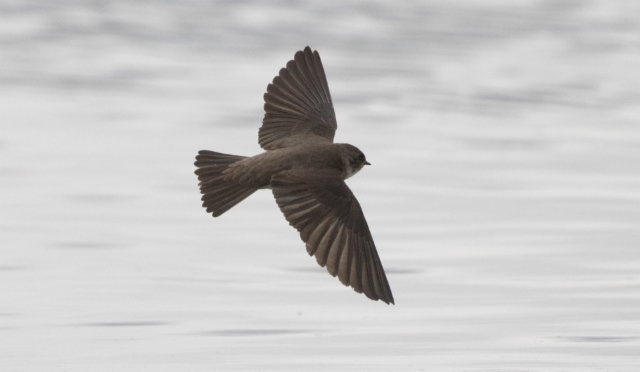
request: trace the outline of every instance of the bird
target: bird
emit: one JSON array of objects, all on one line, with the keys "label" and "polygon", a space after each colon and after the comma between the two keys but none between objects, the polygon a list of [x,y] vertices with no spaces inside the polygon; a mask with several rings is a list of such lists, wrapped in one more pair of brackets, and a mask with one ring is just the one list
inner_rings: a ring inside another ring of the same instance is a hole
[{"label": "bird", "polygon": [[195,163],[203,208],[217,218],[259,189],[271,189],[276,202],[285,218],[299,233],[309,255],[315,256],[317,263],[343,284],[373,300],[395,305],[393,295],[360,204],[345,182],[369,164],[363,152],[353,145],[333,142],[337,124],[334,108],[326,76],[319,53],[307,46],[303,51],[298,51],[267,87],[264,97],[264,117],[258,133],[258,142],[264,152],[251,157],[232,155],[206,150],[199,151]]}]

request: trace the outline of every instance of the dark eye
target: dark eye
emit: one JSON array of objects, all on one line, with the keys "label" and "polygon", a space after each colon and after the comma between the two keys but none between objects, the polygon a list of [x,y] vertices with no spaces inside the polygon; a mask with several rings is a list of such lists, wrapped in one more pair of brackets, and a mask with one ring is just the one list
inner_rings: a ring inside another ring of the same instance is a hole
[{"label": "dark eye", "polygon": [[364,155],[361,154],[358,158],[359,161],[363,161],[364,159]]}]

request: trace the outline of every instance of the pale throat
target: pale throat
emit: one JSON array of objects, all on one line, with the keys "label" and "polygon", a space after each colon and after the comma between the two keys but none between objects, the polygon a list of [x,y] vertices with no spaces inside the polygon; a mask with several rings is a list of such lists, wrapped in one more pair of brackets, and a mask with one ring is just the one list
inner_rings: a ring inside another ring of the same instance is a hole
[{"label": "pale throat", "polygon": [[347,179],[358,173],[363,167],[353,168],[349,165],[346,168],[346,174],[345,179]]}]

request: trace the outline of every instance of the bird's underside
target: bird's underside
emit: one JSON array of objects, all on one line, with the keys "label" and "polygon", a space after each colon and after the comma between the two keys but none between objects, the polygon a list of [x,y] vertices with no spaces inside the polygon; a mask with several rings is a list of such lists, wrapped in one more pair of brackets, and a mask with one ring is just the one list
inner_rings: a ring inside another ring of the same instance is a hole
[{"label": "bird's underside", "polygon": [[271,188],[277,203],[288,222],[298,230],[309,254],[315,256],[318,263],[344,284],[374,300],[380,300],[386,303],[394,303],[393,296],[363,213],[357,200],[343,179],[358,171],[363,165],[351,172],[354,162],[365,162],[364,155],[351,145],[332,143],[337,125],[325,73],[318,53],[308,47],[303,51],[299,51],[268,87],[264,99],[265,116],[259,132],[259,143],[267,152],[251,157],[236,156],[204,150],[200,151],[195,162],[204,207],[217,218],[260,188]]}]

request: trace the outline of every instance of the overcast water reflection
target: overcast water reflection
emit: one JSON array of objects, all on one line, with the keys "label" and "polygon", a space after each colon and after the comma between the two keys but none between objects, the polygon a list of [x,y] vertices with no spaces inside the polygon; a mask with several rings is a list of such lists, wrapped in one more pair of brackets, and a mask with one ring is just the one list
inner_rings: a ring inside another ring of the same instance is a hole
[{"label": "overcast water reflection", "polygon": [[[0,363],[2,371],[206,371],[221,370],[300,371],[637,371],[640,366],[640,30],[640,3],[629,1],[316,2],[157,2],[131,1],[57,2],[0,0]],[[214,219],[201,208],[193,161],[198,149],[245,155],[260,153],[256,135],[262,119],[262,93],[281,67],[307,44],[321,52],[339,123],[335,141],[356,144],[373,164],[348,182],[363,207],[396,300],[396,307],[371,301],[341,285],[308,257],[296,231],[286,223],[269,191],[260,191],[220,218]]]}]

